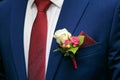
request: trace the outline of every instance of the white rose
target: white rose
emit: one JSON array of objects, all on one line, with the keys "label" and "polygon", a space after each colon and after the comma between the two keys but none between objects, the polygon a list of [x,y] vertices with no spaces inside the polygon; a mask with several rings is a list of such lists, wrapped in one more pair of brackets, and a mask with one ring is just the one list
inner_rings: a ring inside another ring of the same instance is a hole
[{"label": "white rose", "polygon": [[58,30],[55,32],[54,37],[56,40],[58,44],[64,43],[64,41],[69,39],[71,35],[70,32],[69,32],[64,28],[65,29]]}]

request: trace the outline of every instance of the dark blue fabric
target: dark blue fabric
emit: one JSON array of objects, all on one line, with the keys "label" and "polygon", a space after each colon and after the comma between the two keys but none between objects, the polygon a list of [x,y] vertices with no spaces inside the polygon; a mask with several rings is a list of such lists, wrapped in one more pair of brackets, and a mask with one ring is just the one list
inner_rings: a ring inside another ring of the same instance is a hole
[{"label": "dark blue fabric", "polygon": [[[119,0],[64,0],[64,2],[56,28],[56,30],[64,28],[68,29],[73,35],[78,35],[82,30],[96,41],[96,44],[84,47],[79,49],[76,58],[78,66],[78,69],[74,70],[73,66],[69,58],[65,57],[59,52],[53,53],[53,50],[56,49],[57,45],[56,41],[53,39],[49,60],[48,66],[46,74],[46,80],[120,80],[120,5]],[[0,3],[0,69],[0,80],[27,80],[26,72],[25,67],[24,51],[23,44],[23,39],[24,21],[27,2],[27,0],[2,0]]]}]

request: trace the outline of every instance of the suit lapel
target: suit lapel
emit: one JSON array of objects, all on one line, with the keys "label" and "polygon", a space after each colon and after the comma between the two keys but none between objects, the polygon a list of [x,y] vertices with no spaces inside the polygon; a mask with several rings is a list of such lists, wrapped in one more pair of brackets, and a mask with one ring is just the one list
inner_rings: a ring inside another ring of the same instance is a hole
[{"label": "suit lapel", "polygon": [[[56,27],[56,30],[60,29],[65,28],[69,31],[72,33],[70,34],[74,34],[75,29],[77,28],[77,24],[79,23],[86,8],[88,4],[89,0],[64,0],[64,2],[61,13],[60,12],[60,16]],[[48,68],[47,71],[46,80],[55,80],[53,79],[55,75],[55,72],[56,74],[58,68],[59,68],[60,63],[62,59],[62,56],[60,52],[54,53],[53,54],[53,50],[55,50],[57,46],[57,44],[54,38],[53,40],[51,50],[49,58]]]},{"label": "suit lapel", "polygon": [[10,32],[11,37],[11,41],[12,49],[13,57],[15,64],[15,68],[18,75],[18,78],[21,80],[27,80],[26,76],[25,63],[24,55],[23,44],[23,33],[24,29],[23,31],[24,25],[25,12],[26,10],[27,0],[13,0],[12,6],[11,21],[11,25],[10,30],[11,34]]}]

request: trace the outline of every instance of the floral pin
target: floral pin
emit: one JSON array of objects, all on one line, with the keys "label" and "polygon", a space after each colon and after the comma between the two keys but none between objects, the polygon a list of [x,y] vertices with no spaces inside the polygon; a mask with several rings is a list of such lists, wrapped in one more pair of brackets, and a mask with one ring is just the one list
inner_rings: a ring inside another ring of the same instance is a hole
[{"label": "floral pin", "polygon": [[59,51],[65,56],[70,57],[70,58],[72,61],[74,69],[77,69],[78,65],[77,67],[77,63],[75,57],[75,56],[78,50],[83,43],[84,41],[84,37],[86,36],[80,35],[76,36],[72,36],[70,32],[66,31],[68,30],[64,28],[64,29],[57,30],[54,35],[54,37],[56,40],[59,46],[58,48],[53,51]]}]

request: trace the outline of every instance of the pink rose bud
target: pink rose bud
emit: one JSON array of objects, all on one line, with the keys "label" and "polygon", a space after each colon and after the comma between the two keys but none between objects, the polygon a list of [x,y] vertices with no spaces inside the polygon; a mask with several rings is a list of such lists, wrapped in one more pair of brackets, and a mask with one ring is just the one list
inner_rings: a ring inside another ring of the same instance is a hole
[{"label": "pink rose bud", "polygon": [[74,44],[73,47],[76,47],[78,45]]},{"label": "pink rose bud", "polygon": [[64,44],[66,44],[66,45],[70,43],[70,41],[69,40],[65,40]]},{"label": "pink rose bud", "polygon": [[72,36],[70,39],[70,40],[73,44],[78,45],[79,43],[79,38],[75,36]]},{"label": "pink rose bud", "polygon": [[64,44],[61,46],[64,50],[66,47],[66,45]]},{"label": "pink rose bud", "polygon": [[66,45],[67,48],[71,48],[71,45]]}]

